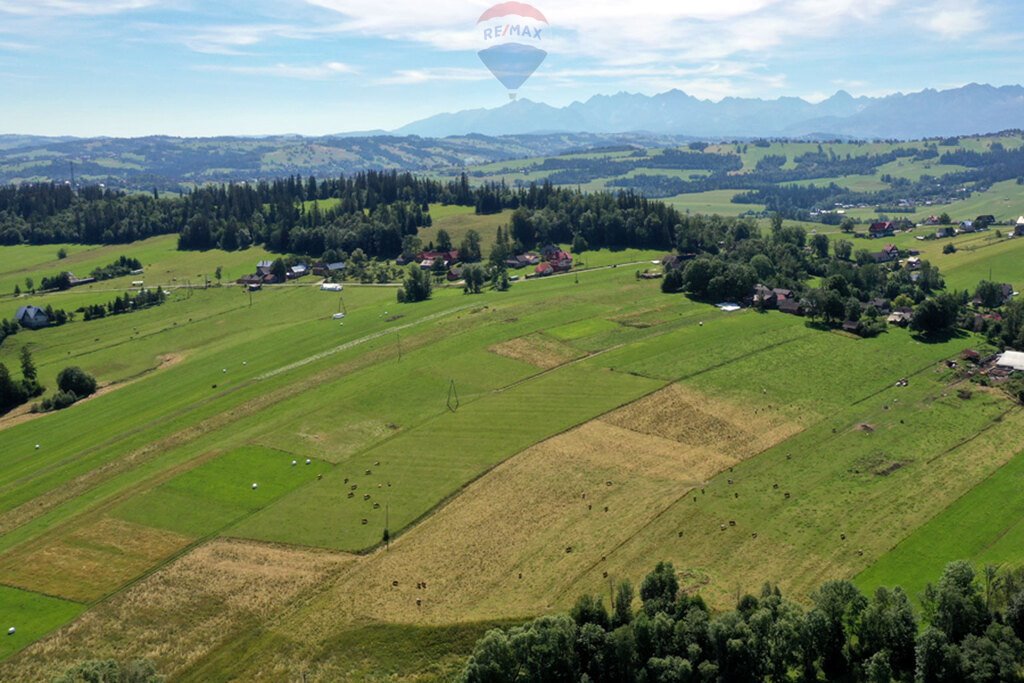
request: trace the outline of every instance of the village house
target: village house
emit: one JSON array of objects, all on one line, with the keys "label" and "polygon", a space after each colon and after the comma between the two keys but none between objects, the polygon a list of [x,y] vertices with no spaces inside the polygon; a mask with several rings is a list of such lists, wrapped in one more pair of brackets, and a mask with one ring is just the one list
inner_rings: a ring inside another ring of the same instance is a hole
[{"label": "village house", "polygon": [[903,327],[909,326],[913,316],[912,308],[898,308],[891,313],[887,318],[887,322],[892,325]]},{"label": "village house", "polygon": [[889,263],[898,260],[900,256],[899,248],[892,244],[889,244],[880,252],[872,254],[871,256],[875,263]]},{"label": "village house", "polygon": [[895,224],[890,221],[874,222],[869,228],[869,236],[873,238],[892,237],[895,233]]},{"label": "village house", "polygon": [[459,261],[459,254],[458,250],[442,251],[431,250],[419,253],[416,258],[422,269],[432,269],[437,261],[441,261],[446,267],[450,267]]},{"label": "village house", "polygon": [[1015,236],[1024,236],[1024,216],[1020,216],[1017,221],[1015,228]]},{"label": "village house", "polygon": [[267,260],[259,261],[257,265],[256,272],[261,276],[265,276],[271,274],[273,263],[273,261]]},{"label": "village house", "polygon": [[794,298],[787,298],[783,299],[779,299],[777,303],[778,310],[783,313],[799,316],[804,316],[806,312],[803,306]]},{"label": "village house", "polygon": [[968,220],[960,222],[958,232],[961,233],[972,233],[976,232],[975,222]]},{"label": "village house", "polygon": [[19,308],[15,316],[16,322],[28,329],[40,329],[48,326],[50,321],[45,311],[32,305]]},{"label": "village house", "polygon": [[936,231],[936,238],[941,239],[946,238],[953,237],[955,233],[955,229],[951,226],[940,226]]},{"label": "village house", "polygon": [[536,266],[535,271],[535,275],[539,277],[543,277],[553,275],[555,271],[553,266],[548,262],[543,262]]},{"label": "village house", "polygon": [[530,252],[511,257],[506,260],[506,266],[515,269],[523,268],[531,266],[535,266],[540,263],[541,257],[534,253]]},{"label": "village house", "polygon": [[315,276],[322,277],[328,277],[339,274],[345,270],[346,266],[344,262],[326,263],[321,262],[314,265],[312,271]]},{"label": "village house", "polygon": [[572,269],[573,257],[569,253],[556,246],[550,244],[542,248],[541,253],[545,261],[550,264],[554,272],[567,272]]},{"label": "village house", "polygon": [[306,264],[296,264],[288,269],[287,274],[287,279],[297,279],[306,276],[311,272]]},{"label": "village house", "polygon": [[775,308],[778,302],[778,298],[776,294],[773,290],[762,284],[758,284],[754,288],[752,300],[753,305],[765,308]]}]

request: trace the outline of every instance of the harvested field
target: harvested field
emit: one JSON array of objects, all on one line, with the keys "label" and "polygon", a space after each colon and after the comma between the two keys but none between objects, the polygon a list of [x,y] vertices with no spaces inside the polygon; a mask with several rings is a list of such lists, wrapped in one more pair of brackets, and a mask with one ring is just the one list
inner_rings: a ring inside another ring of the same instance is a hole
[{"label": "harvested field", "polygon": [[128,590],[93,608],[78,620],[33,645],[13,661],[0,665],[0,680],[47,680],[83,659],[114,657],[120,659],[145,658],[152,659],[163,674],[174,677],[213,649],[236,635],[245,627],[271,618],[288,602],[325,579],[332,572],[351,560],[350,556],[326,552],[291,549],[239,541],[217,540],[198,548]]},{"label": "harvested field", "polygon": [[57,538],[48,538],[37,544],[32,544],[5,556],[0,564],[0,582],[28,590],[78,601],[92,601],[103,597],[156,563],[188,545],[190,537],[112,518],[105,517]]},{"label": "harvested field", "polygon": [[678,384],[674,384],[660,391],[604,417],[603,421],[631,430],[672,440],[695,449],[709,448],[742,460],[753,456],[799,432],[801,427],[786,420],[782,414],[765,406],[738,406],[732,403],[713,398]]},{"label": "harvested field", "polygon": [[635,431],[598,419],[530,448],[496,468],[415,529],[393,542],[389,551],[381,551],[353,565],[323,597],[332,608],[310,607],[287,620],[288,633],[298,630],[300,640],[317,641],[347,624],[376,620],[421,624],[435,624],[527,616],[562,606],[576,596],[581,577],[601,576],[604,559],[659,517],[661,513],[711,477],[737,463],[738,458],[720,447],[711,433],[706,444],[698,446]]},{"label": "harvested field", "polygon": [[581,358],[585,354],[569,345],[549,338],[541,334],[534,334],[510,340],[490,347],[490,351],[502,356],[527,363],[546,370],[557,367],[567,362]]}]

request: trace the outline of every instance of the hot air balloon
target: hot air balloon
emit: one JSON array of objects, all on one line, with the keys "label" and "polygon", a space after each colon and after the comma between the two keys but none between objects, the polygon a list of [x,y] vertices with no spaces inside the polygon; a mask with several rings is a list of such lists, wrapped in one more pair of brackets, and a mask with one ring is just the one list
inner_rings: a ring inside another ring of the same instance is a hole
[{"label": "hot air balloon", "polygon": [[506,2],[493,6],[481,16],[477,25],[482,34],[486,47],[478,52],[480,59],[491,72],[509,91],[510,99],[516,99],[516,93],[544,61],[548,53],[541,48],[548,23],[544,15],[534,7],[520,2]]}]

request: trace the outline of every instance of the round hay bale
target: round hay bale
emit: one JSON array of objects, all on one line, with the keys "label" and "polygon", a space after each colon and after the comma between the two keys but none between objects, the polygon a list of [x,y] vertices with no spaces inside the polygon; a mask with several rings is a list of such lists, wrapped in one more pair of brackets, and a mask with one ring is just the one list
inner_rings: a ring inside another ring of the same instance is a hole
[{"label": "round hay bale", "polygon": [[368,520],[365,518],[364,517],[361,521],[362,526],[363,525],[367,525],[368,524]]},{"label": "round hay bale", "polygon": [[520,581],[523,577],[523,574],[520,572],[518,575],[518,579],[520,579]]},{"label": "round hay bale", "polygon": [[786,492],[784,495],[785,499],[790,499],[791,495],[789,492]]},{"label": "round hay bale", "polygon": [[845,533],[842,533],[840,536],[841,540],[844,541],[846,540],[846,536]]},{"label": "round hay bale", "polygon": [[7,632],[9,636],[14,635],[16,632],[16,628],[14,627],[10,627]]},{"label": "round hay bale", "polygon": [[365,475],[368,476],[372,475],[372,470],[368,469],[365,471]]},{"label": "round hay bale", "polygon": [[318,474],[317,477],[317,481],[322,480],[323,476],[322,474]]},{"label": "round hay bale", "polygon": [[365,501],[371,500],[370,499],[370,495],[368,494],[364,494],[363,499]]},{"label": "round hay bale", "polygon": [[397,580],[393,580],[395,581],[392,581],[392,587],[397,587],[399,586],[399,582]]},{"label": "round hay bale", "polygon": [[347,477],[345,478],[344,479],[344,484],[348,484],[349,482],[349,478]]},{"label": "round hay bale", "polygon": [[571,554],[573,550],[572,546],[567,546],[566,548],[566,552],[567,554]]},{"label": "round hay bale", "polygon": [[725,524],[721,524],[720,527],[720,531],[725,531],[727,527],[726,526]]},{"label": "round hay bale", "polygon": [[758,535],[756,532],[754,533],[752,533],[752,539],[757,539]]},{"label": "round hay bale", "polygon": [[374,466],[380,466],[380,461],[375,461]]},{"label": "round hay bale", "polygon": [[422,604],[422,600],[420,599],[416,599],[416,603],[417,607],[420,607]]},{"label": "round hay bale", "polygon": [[605,571],[603,573],[603,578],[608,578],[608,573],[609,572]]},{"label": "round hay bale", "polygon": [[739,495],[737,491],[734,495],[734,497],[738,499]]},{"label": "round hay bale", "polygon": [[254,482],[252,485],[252,489],[254,490],[258,489],[258,484]]},{"label": "round hay bale", "polygon": [[683,536],[683,532],[681,531],[679,531],[677,536],[678,538],[682,538]]},{"label": "round hay bale", "polygon": [[39,450],[41,446],[39,445],[41,444],[36,444],[35,447],[36,450]]},{"label": "round hay bale", "polygon": [[379,502],[375,502],[373,505],[373,509],[378,509],[380,508],[380,504]]},{"label": "round hay bale", "polygon": [[293,467],[297,466],[297,460],[292,460],[291,465]]},{"label": "round hay bale", "polygon": [[592,504],[588,504],[588,511],[592,510]]},{"label": "round hay bale", "polygon": [[354,492],[349,492],[347,496],[350,499],[354,498],[355,494]]},{"label": "round hay bale", "polygon": [[728,479],[727,482],[729,485],[733,485],[734,482],[733,479]]},{"label": "round hay bale", "polygon": [[729,525],[730,527],[734,527],[736,526],[736,522],[734,520],[730,520]]},{"label": "round hay bale", "polygon": [[310,458],[307,458],[305,462],[305,463],[307,466],[311,464],[311,462],[312,462]]},{"label": "round hay bale", "polygon": [[609,507],[607,506],[604,507],[604,511],[605,513],[609,512]]},{"label": "round hay bale", "polygon": [[611,485],[612,487],[613,483],[611,480],[607,480],[609,481],[606,481],[606,486],[610,487]]},{"label": "round hay bale", "polygon": [[773,490],[778,490],[779,488],[779,484],[775,483],[774,485],[773,483]]}]

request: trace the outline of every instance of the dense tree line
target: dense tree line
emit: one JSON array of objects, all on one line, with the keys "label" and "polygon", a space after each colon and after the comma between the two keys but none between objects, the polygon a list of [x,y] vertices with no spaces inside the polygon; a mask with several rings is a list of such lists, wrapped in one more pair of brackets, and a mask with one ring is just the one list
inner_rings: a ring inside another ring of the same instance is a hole
[{"label": "dense tree line", "polygon": [[46,412],[64,409],[97,392],[98,384],[95,377],[75,365],[61,370],[57,378],[58,390],[52,397],[48,397],[39,404],[33,407],[33,412]]},{"label": "dense tree line", "polygon": [[134,271],[142,269],[142,263],[137,259],[122,255],[117,260],[106,266],[93,269],[89,275],[99,281],[116,278],[128,275]]},{"label": "dense tree line", "polygon": [[20,381],[14,379],[6,365],[0,362],[0,415],[4,414],[43,393],[44,387],[38,382],[38,373],[30,351],[27,346],[22,348],[20,358],[22,377]]},{"label": "dense tree line", "polygon": [[812,594],[808,609],[785,599],[777,588],[766,584],[758,596],[742,596],[732,611],[714,614],[700,597],[681,591],[673,565],[662,562],[641,582],[639,609],[634,609],[635,595],[630,582],[619,583],[610,610],[598,596],[582,595],[568,614],[541,617],[525,625],[488,631],[477,643],[461,677],[467,683],[559,682],[732,683],[815,681],[955,683],[1010,683],[1024,680],[1024,585],[1018,572],[999,577],[983,590],[968,562],[949,564],[936,584],[928,586],[922,598],[923,618],[920,622],[908,596],[901,588],[880,588],[869,597],[848,581],[828,581]]},{"label": "dense tree line", "polygon": [[103,318],[109,315],[118,315],[141,310],[163,304],[166,300],[166,294],[160,286],[155,289],[144,289],[133,295],[127,292],[104,305],[100,304],[87,305],[79,309],[85,321]]}]

